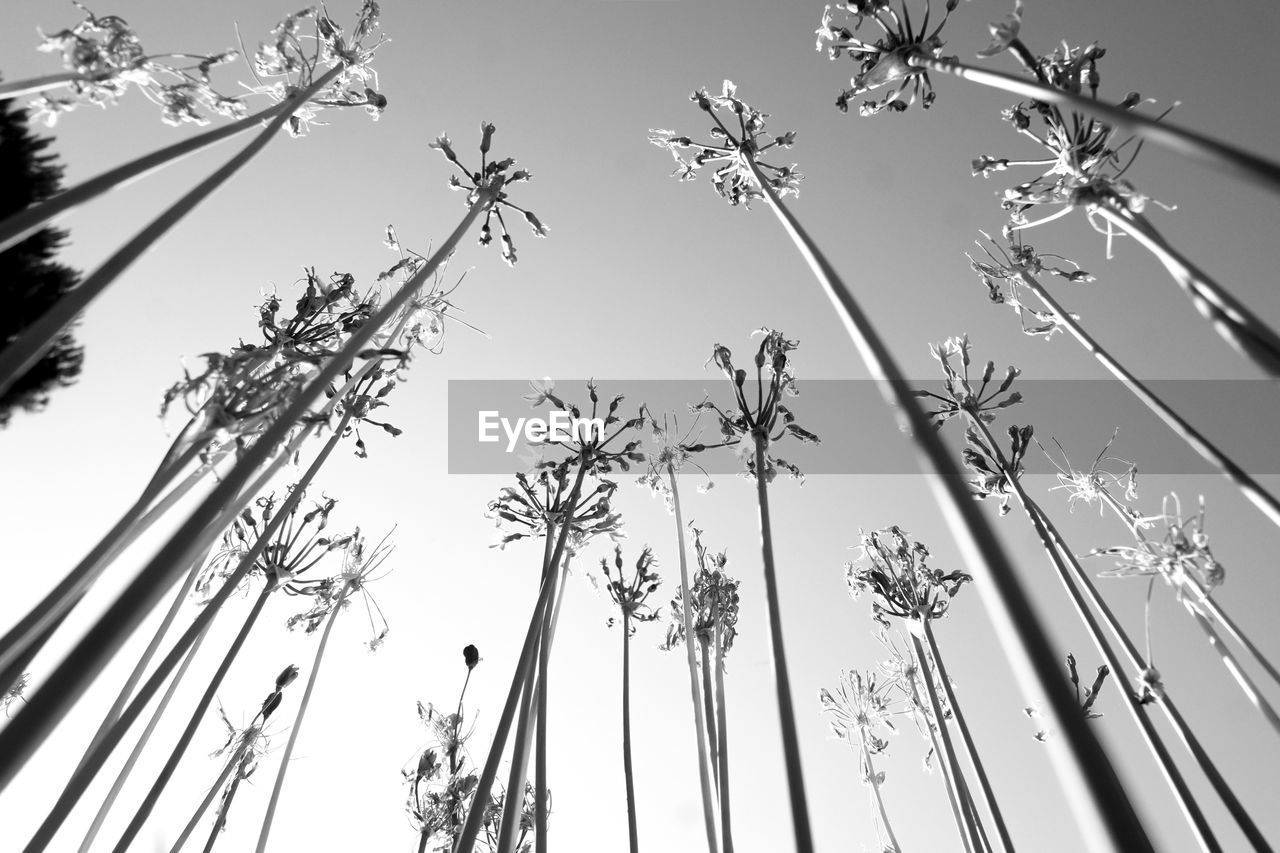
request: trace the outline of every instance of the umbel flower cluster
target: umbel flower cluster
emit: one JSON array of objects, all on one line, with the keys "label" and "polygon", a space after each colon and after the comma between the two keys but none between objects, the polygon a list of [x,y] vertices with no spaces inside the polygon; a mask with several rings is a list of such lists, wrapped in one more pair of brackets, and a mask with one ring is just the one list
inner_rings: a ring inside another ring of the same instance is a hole
[{"label": "umbel flower cluster", "polygon": [[861,560],[845,564],[846,581],[851,595],[856,599],[865,593],[873,596],[873,619],[887,630],[890,616],[904,620],[909,625],[942,617],[947,613],[951,600],[972,577],[961,571],[943,572],[928,565],[929,551],[923,543],[910,541],[904,531],[896,525],[861,535]]}]

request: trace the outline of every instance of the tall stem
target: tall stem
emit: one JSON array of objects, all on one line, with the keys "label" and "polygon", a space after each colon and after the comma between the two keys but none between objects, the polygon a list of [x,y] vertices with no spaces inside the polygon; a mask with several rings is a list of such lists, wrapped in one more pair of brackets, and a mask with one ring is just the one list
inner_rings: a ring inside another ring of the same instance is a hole
[{"label": "tall stem", "polygon": [[200,533],[218,517],[221,507],[230,503],[287,438],[296,425],[308,418],[310,407],[368,345],[382,327],[397,314],[456,247],[458,241],[494,199],[490,191],[482,191],[460,223],[428,261],[362,325],[353,333],[340,353],[332,356],[164,545],[57,668],[25,707],[0,733],[0,790],[4,789],[105,664],[158,601],[172,579],[197,553]]},{"label": "tall stem", "polygon": [[[0,222],[0,251],[4,251],[58,216],[103,194],[198,151],[224,140],[260,127],[262,122],[278,117],[282,113],[290,116],[320,89],[314,85],[296,96],[232,123],[196,135],[141,157],[68,189],[36,205],[32,205]],[[341,68],[333,68],[320,79],[326,85]]]},{"label": "tall stem", "polygon": [[704,723],[703,702],[700,693],[696,659],[693,645],[695,634],[692,620],[687,552],[678,485],[674,464],[667,464],[667,474],[672,496],[678,547],[682,620],[685,633],[685,644],[695,728],[695,743],[697,752],[700,788],[702,798],[704,819],[709,853],[717,853],[718,848],[708,760],[707,746],[705,740],[707,720]]},{"label": "tall stem", "polygon": [[1250,183],[1260,182],[1280,191],[1280,165],[1235,147],[1162,121],[1158,121],[1095,99],[1009,74],[975,67],[950,58],[936,58],[914,53],[906,61],[914,67],[949,75],[1031,99],[1087,113],[1181,155],[1221,170]]},{"label": "tall stem", "polygon": [[888,839],[892,853],[902,853],[901,848],[892,827],[884,801],[878,777],[870,751],[864,742],[861,748],[861,756],[873,795],[880,822]]},{"label": "tall stem", "polygon": [[62,87],[78,81],[92,80],[92,77],[73,72],[64,72],[5,83],[0,83],[0,101],[13,99]]},{"label": "tall stem", "polygon": [[1280,501],[1210,441],[1202,435],[1157,395],[1113,357],[1058,303],[1041,283],[1024,270],[1019,270],[1018,277],[1045,305],[1054,314],[1055,320],[1140,400],[1204,459],[1218,467],[1223,474],[1240,488],[1241,492],[1276,525],[1280,526]]},{"label": "tall stem", "polygon": [[[734,848],[731,829],[730,788],[727,735],[727,719],[724,684],[724,653],[723,640],[718,613],[713,613],[715,657],[716,703],[717,727],[717,758],[722,839],[724,853],[733,853]],[[717,609],[713,603],[713,610]]]},{"label": "tall stem", "polygon": [[27,664],[42,647],[109,564],[194,487],[211,470],[212,466],[201,466],[171,490],[152,507],[154,494],[150,488],[144,492],[95,546],[88,555],[12,628],[0,640],[0,686],[7,687],[26,669]]},{"label": "tall stem", "polygon": [[944,665],[943,660],[929,621],[923,620],[923,634],[937,672],[938,680],[942,687],[958,729],[967,758],[976,775],[983,800],[1000,840],[1001,848],[1008,853],[1013,853],[1014,848],[997,801],[966,721]]},{"label": "tall stem", "polygon": [[777,585],[767,485],[764,474],[766,467],[766,436],[753,435],[755,443],[755,467],[767,609],[770,629],[771,656],[775,678],[775,691],[779,712],[793,828],[798,853],[812,853],[813,848],[789,676],[782,635],[781,614]]},{"label": "tall stem", "polygon": [[[545,620],[540,640],[538,660],[538,679],[536,689],[537,708],[535,758],[535,853],[547,853],[547,742],[548,670],[553,628],[562,600],[564,578],[567,574],[568,557],[552,606],[552,619]],[[543,571],[544,576],[553,569],[547,563],[551,555],[553,525],[548,524]]]},{"label": "tall stem", "polygon": [[1119,227],[1132,236],[1159,260],[1203,317],[1209,321],[1221,337],[1273,378],[1280,378],[1280,336],[1219,284],[1174,248],[1154,227],[1144,215],[1128,210],[1113,199],[1101,199],[1088,206],[1110,223]]},{"label": "tall stem", "polygon": [[45,355],[63,330],[126,269],[185,216],[225,183],[265,147],[295,111],[339,75],[342,66],[336,66],[291,100],[294,108],[279,112],[253,140],[227,162],[163,212],[84,280],[66,294],[0,352],[0,394],[4,393]]},{"label": "tall stem", "polygon": [[721,790],[718,754],[718,737],[716,715],[714,704],[714,692],[712,684],[711,665],[708,643],[700,638],[698,642],[700,650],[702,692],[704,708],[707,723],[706,728],[708,743],[708,753],[710,764],[714,771],[713,778],[717,795],[723,801]]},{"label": "tall stem", "polygon": [[[966,783],[958,761],[938,696],[929,660],[926,656],[924,647],[914,629],[910,632],[920,672],[937,727],[939,744],[941,748],[940,758],[953,778],[957,796],[962,798],[962,808],[965,804],[963,799],[968,797]],[[981,819],[970,802],[966,810],[967,819],[964,823],[967,847],[975,851],[985,849],[978,828]],[[955,711],[952,705],[953,715]]]},{"label": "tall stem", "polygon": [[[535,605],[519,660],[489,752],[479,778],[461,835],[455,847],[455,853],[472,853],[491,795],[492,787],[516,710],[524,691],[525,681],[532,681],[541,634],[542,623],[556,589],[553,574],[544,572],[539,598]],[[555,548],[550,559],[544,561],[544,566],[559,566],[571,526],[568,519],[559,530]],[[566,506],[575,507],[580,496],[588,460],[582,459]],[[508,785],[507,799],[515,795],[523,802],[524,775],[521,767],[519,790],[513,793]]]},{"label": "tall stem", "polygon": [[634,787],[631,741],[630,698],[630,617],[624,608],[622,620],[622,652],[623,656],[622,671],[622,743],[629,846],[630,853],[638,853],[639,849]]},{"label": "tall stem", "polygon": [[[944,749],[939,740],[939,731],[942,726],[942,720],[935,714],[936,726],[930,722],[929,714],[925,712],[925,705],[919,694],[919,688],[914,676],[910,680],[910,688],[914,705],[920,712],[930,739],[933,753],[940,766],[945,790],[956,827],[966,853],[980,853],[980,848],[976,852],[971,839],[972,832],[964,802],[963,792],[959,788],[961,781],[953,776],[951,765],[944,758]],[[917,672],[921,673],[927,664],[919,654],[913,650],[913,658]]]},{"label": "tall stem", "polygon": [[228,649],[197,705],[189,718],[187,725],[173,748],[167,761],[115,847],[115,853],[126,853],[129,849],[171,778],[201,723],[219,688],[223,679],[243,646],[275,586],[274,579],[267,578],[262,589],[245,619],[239,632]]},{"label": "tall stem", "polygon": [[198,652],[199,648],[207,634],[207,630],[198,634],[153,712],[133,749],[115,779],[93,820],[80,845],[78,853],[91,853],[95,839],[140,756],[149,742],[151,736],[167,709],[172,698]]},{"label": "tall stem", "polygon": [[[1115,673],[1124,672],[1123,667],[1069,577],[1062,550],[1057,548],[1044,523],[1044,514],[1024,490],[1019,478],[1009,465],[985,422],[971,414],[967,421],[991,450],[998,466],[1009,484],[1017,501],[1032,525],[1073,604],[1095,645]],[[1214,853],[1222,849],[1181,773],[1172,759],[1147,715],[1139,709],[1134,698],[1126,692],[1126,708],[1143,735],[1144,741],[1202,849]]]},{"label": "tall stem", "polygon": [[[239,584],[249,573],[274,533],[301,499],[303,493],[338,442],[353,410],[348,408],[338,428],[321,450],[249,552],[242,557],[239,565],[161,662],[111,728],[88,753],[28,846],[29,851],[42,850],[49,842],[114,749],[182,658],[206,629],[222,605],[228,600]],[[310,425],[301,431],[290,444],[259,477],[250,491],[260,491],[288,458],[292,456],[314,428]],[[0,740],[10,732],[7,727],[0,735]],[[8,754],[0,752],[0,760]],[[209,543],[201,538],[204,547]]]},{"label": "tall stem", "polygon": [[981,575],[977,587],[1011,665],[1024,690],[1047,697],[1047,714],[1062,733],[1061,743],[1051,744],[1051,755],[1069,801],[1091,851],[1113,850],[1128,853],[1152,853],[1150,841],[1098,740],[1081,719],[1074,698],[1057,669],[1055,653],[1014,568],[991,527],[970,496],[962,472],[934,430],[910,387],[871,323],[837,273],[783,203],[753,159],[744,157],[780,222],[835,307],[869,371],[900,418],[900,424],[913,436],[924,471],[966,564]]},{"label": "tall stem", "polygon": [[1205,615],[1222,628],[1255,659],[1273,681],[1280,685],[1280,673],[1264,654],[1234,622],[1206,590],[1198,589],[1199,594],[1194,602],[1198,608],[1202,608]]},{"label": "tall stem", "polygon": [[318,645],[303,695],[299,705],[279,767],[256,847],[257,853],[265,851],[287,771],[302,723],[311,698],[331,633],[337,617],[352,587],[351,581],[344,580],[343,587],[329,615]]},{"label": "tall stem", "polygon": [[229,785],[217,812],[217,815],[203,850],[203,853],[210,853],[224,828],[231,805],[240,784],[244,776],[238,771]]}]

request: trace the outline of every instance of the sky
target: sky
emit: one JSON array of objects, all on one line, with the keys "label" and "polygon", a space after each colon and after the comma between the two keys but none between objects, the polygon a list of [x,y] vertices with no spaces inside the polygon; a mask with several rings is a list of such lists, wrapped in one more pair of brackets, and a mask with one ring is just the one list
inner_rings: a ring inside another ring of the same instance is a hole
[{"label": "sky", "polygon": [[[1028,380],[1099,380],[1102,368],[1070,341],[1025,338],[1007,310],[991,306],[963,256],[980,230],[1001,226],[997,193],[1016,177],[972,178],[973,157],[1026,152],[998,115],[1011,98],[952,79],[935,79],[935,106],[866,119],[833,107],[853,68],[813,50],[819,3],[548,0],[539,4],[383,3],[384,44],[375,63],[389,108],[377,123],[353,110],[299,140],[280,138],[97,300],[78,329],[87,357],[81,381],[0,434],[0,530],[7,577],[0,625],[12,624],[92,546],[140,491],[171,439],[156,416],[163,391],[203,354],[252,339],[262,292],[292,293],[304,267],[352,273],[367,283],[393,259],[380,242],[389,223],[413,249],[440,243],[464,212],[442,157],[426,145],[443,131],[471,158],[484,120],[498,125],[493,149],[534,174],[518,195],[551,229],[545,241],[516,228],[517,268],[469,240],[450,267],[469,271],[454,299],[481,334],[455,325],[440,356],[419,358],[389,411],[404,435],[371,437],[368,460],[339,452],[317,485],[339,501],[334,526],[394,533],[393,571],[373,589],[392,629],[375,655],[360,619],[340,619],[302,732],[273,835],[274,849],[414,849],[399,771],[430,738],[415,717],[416,700],[451,707],[463,682],[462,646],[475,643],[483,656],[467,691],[474,757],[481,763],[511,677],[537,587],[537,545],[491,548],[500,535],[484,510],[512,475],[450,473],[450,451],[475,435],[451,427],[450,381],[552,378],[571,395],[586,376],[638,406],[628,382],[675,379],[724,399],[728,384],[705,364],[716,342],[746,353],[752,330],[768,325],[799,341],[797,413],[804,424],[804,381],[868,377],[838,320],[768,210],[729,210],[706,184],[673,181],[670,158],[645,140],[652,127],[704,137],[706,126],[688,93],[732,78],[744,100],[771,114],[770,131],[796,130],[792,159],[806,176],[792,208],[850,284],[908,375],[934,378],[928,343],[969,332],[977,358],[1018,365]],[[865,601],[847,597],[842,568],[860,531],[898,524],[932,549],[937,565],[961,567],[955,548],[920,476],[812,471],[803,486],[783,479],[772,492],[785,635],[817,849],[874,850],[875,833],[855,754],[829,735],[816,695],[845,669],[871,669],[881,656]],[[1280,17],[1273,3],[1029,3],[1023,33],[1033,51],[1099,40],[1104,97],[1141,91],[1186,125],[1280,160],[1268,51]],[[596,542],[570,578],[552,664],[550,731],[553,845],[565,850],[626,849],[620,734],[620,637],[605,596],[585,579],[612,545]],[[743,609],[727,675],[732,801],[742,853],[791,849],[752,485],[723,473],[708,494],[685,490],[686,511],[742,581]],[[1099,278],[1060,297],[1138,377],[1174,380],[1258,379],[1261,375],[1222,344],[1149,255],[1121,240],[1112,259],[1082,217],[1073,216],[1030,232],[1035,247],[1072,257]],[[1017,687],[976,593],[966,589],[938,630],[942,650],[1016,843],[1038,851],[1080,850],[1081,841],[1024,708],[1039,701]],[[1275,251],[1275,198],[1149,146],[1127,176],[1161,203],[1150,215],[1167,237],[1272,325],[1280,322],[1280,299],[1267,272]],[[1181,709],[1268,836],[1280,839],[1280,814],[1267,808],[1280,749],[1166,589],[1155,589],[1152,656]],[[633,658],[633,714],[640,843],[689,852],[703,845],[683,657],[657,650],[662,628],[641,625]],[[1278,535],[1229,485],[1195,467],[1147,466],[1147,436],[1123,430],[1112,450],[1153,472],[1140,480],[1140,506],[1154,513],[1164,493],[1205,497],[1214,552],[1228,570],[1218,598],[1274,660],[1280,647],[1273,611],[1280,579],[1270,566]],[[120,189],[65,218],[68,263],[88,271],[233,150],[223,145]],[[143,629],[0,798],[5,837],[26,838],[44,815],[149,632]],[[210,52],[258,40],[291,6],[127,0],[93,10],[126,18],[150,50]],[[134,93],[106,112],[82,107],[53,130],[68,185],[195,131],[161,125],[156,108]],[[923,742],[906,729],[891,743],[884,796],[905,850],[958,849],[939,776],[922,773]],[[1161,851],[1194,849],[1109,682],[1095,726]],[[285,631],[288,608],[274,601],[218,696],[233,720],[248,717],[285,664],[310,665],[315,640]],[[1025,523],[1013,513],[997,523],[1058,647],[1091,672],[1097,661]],[[166,850],[218,771],[219,723],[210,715],[136,847]],[[72,4],[14,0],[2,14],[0,70],[8,81],[57,71],[56,58],[35,52],[39,34],[79,20]],[[678,574],[672,518],[625,476],[616,502],[626,521],[625,554],[653,544],[669,598]],[[1221,427],[1227,449],[1256,450],[1278,412],[1262,381],[1238,412],[1210,393],[1187,395],[1188,418]],[[1067,504],[1046,474],[1026,479],[1078,553],[1124,540],[1118,524]],[[1063,386],[1075,418],[1073,459],[1091,459],[1118,423],[1082,386]],[[972,58],[1008,4],[978,0],[958,7],[946,29],[947,53]],[[163,538],[157,530],[119,562],[67,624],[67,638],[88,626]],[[244,850],[255,838],[275,768],[269,759],[236,801],[223,848]],[[889,413],[871,402],[824,425],[824,444],[853,447],[884,436]],[[250,603],[240,599],[219,620],[176,703],[188,706]],[[1142,627],[1143,584],[1102,580],[1105,596],[1136,635]],[[89,792],[54,849],[74,849],[116,765]],[[1243,844],[1205,784],[1187,774],[1228,850]],[[32,663],[34,687],[68,647],[62,640]],[[275,756],[282,750],[296,692],[275,719]],[[161,746],[139,766],[140,780],[160,765]],[[350,21],[358,4],[338,1],[329,13]],[[248,77],[243,65],[224,69],[227,86]],[[102,838],[116,837],[129,809],[111,819]],[[157,745],[176,736],[173,719],[158,729]],[[528,415],[527,403],[512,395],[510,415]],[[1036,421],[1038,436],[1057,433],[1054,421]]]}]

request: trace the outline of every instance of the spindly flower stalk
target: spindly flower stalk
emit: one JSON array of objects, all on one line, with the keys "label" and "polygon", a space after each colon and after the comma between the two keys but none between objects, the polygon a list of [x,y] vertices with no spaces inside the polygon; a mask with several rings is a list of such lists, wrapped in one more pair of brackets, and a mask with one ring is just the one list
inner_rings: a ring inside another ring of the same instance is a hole
[{"label": "spindly flower stalk", "polygon": [[[994,362],[988,361],[983,369],[980,387],[970,377],[971,354],[967,336],[952,339],[931,348],[945,376],[944,393],[918,392],[920,396],[936,400],[939,409],[931,413],[939,425],[956,418],[964,424],[967,447],[963,451],[964,466],[973,474],[972,486],[975,497],[1000,501],[1002,515],[1009,511],[1011,501],[1016,501],[1027,517],[1093,641],[1113,671],[1122,672],[1121,664],[1072,580],[1083,584],[1082,574],[1051,523],[1022,487],[1023,460],[1035,433],[1031,426],[1009,426],[1009,452],[1004,453],[989,428],[998,411],[1021,402],[1020,392],[1008,390],[1020,372],[1009,366],[998,389],[987,391],[995,372]],[[1220,850],[1218,843],[1201,810],[1147,715],[1139,706],[1139,697],[1130,696],[1126,706],[1203,850]]]},{"label": "spindly flower stalk", "polygon": [[683,448],[690,453],[718,447],[732,447],[744,460],[745,475],[755,481],[761,533],[761,547],[775,694],[779,713],[793,829],[796,843],[801,853],[812,851],[813,846],[788,667],[783,638],[781,611],[767,486],[780,468],[795,478],[803,480],[799,467],[775,454],[772,447],[788,434],[804,443],[817,443],[818,437],[801,427],[783,399],[797,394],[790,354],[799,345],[775,330],[760,329],[761,341],[754,358],[755,394],[749,390],[747,370],[733,366],[731,350],[716,343],[711,360],[734,385],[734,405],[721,408],[708,399],[690,407],[695,411],[713,413],[718,421],[721,441],[713,444],[700,443]]},{"label": "spindly flower stalk", "polygon": [[[1048,712],[1065,734],[1052,757],[1076,817],[1091,845],[1101,850],[1151,851],[1148,837],[1097,738],[1078,718],[1071,694],[1063,684],[1052,647],[1011,562],[987,520],[976,507],[963,484],[962,473],[935,432],[884,342],[848,287],[783,202],[781,193],[795,191],[795,171],[762,166],[756,159],[764,145],[794,141],[794,135],[765,136],[763,114],[740,101],[730,83],[722,96],[714,98],[702,89],[690,98],[714,121],[712,144],[698,143],[669,131],[652,132],[651,141],[669,150],[681,160],[681,178],[690,178],[704,162],[729,161],[712,184],[725,199],[736,204],[748,191],[729,192],[728,175],[754,178],[753,193],[763,196],[831,302],[904,432],[913,437],[923,469],[933,475],[929,480],[967,565],[982,573],[978,589],[1004,647],[1009,650],[1012,667],[1027,691],[1041,693],[1048,698]],[[727,112],[738,128],[735,134],[716,113]],[[689,160],[679,155],[692,149]]]},{"label": "spindly flower stalk", "polygon": [[[739,582],[726,573],[727,556],[725,552],[712,553],[701,541],[702,531],[691,527],[695,555],[698,567],[693,579],[692,591],[672,599],[670,607],[672,615],[662,649],[667,650],[683,643],[691,647],[688,637],[694,637],[700,650],[707,732],[715,772],[716,790],[719,801],[722,846],[726,853],[732,853],[733,848],[728,759],[729,750],[724,686],[725,658],[736,637],[739,606]],[[691,612],[686,612],[685,599]],[[715,686],[712,690],[713,671]]]},{"label": "spindly flower stalk", "polygon": [[[610,570],[608,558],[601,558],[600,569],[606,580],[606,587],[613,602],[620,610],[623,637],[622,652],[622,745],[629,845],[630,853],[638,853],[639,849],[632,757],[630,685],[630,640],[638,624],[657,620],[659,614],[648,605],[647,598],[659,588],[660,576],[652,570],[656,561],[651,548],[645,546],[629,576],[626,571],[621,546],[615,546],[614,569]],[[616,621],[612,616],[609,620],[610,627]]]},{"label": "spindly flower stalk", "polygon": [[[566,556],[597,534],[616,535],[620,520],[609,503],[617,484],[599,477],[617,468],[626,471],[632,463],[645,461],[638,440],[628,439],[630,432],[643,424],[643,415],[624,421],[617,413],[623,398],[617,395],[603,408],[594,383],[588,383],[589,410],[562,401],[550,383],[527,397],[536,406],[548,403],[571,414],[574,423],[584,427],[564,442],[565,458],[537,461],[529,474],[516,474],[518,488],[507,487],[489,507],[489,515],[508,530],[498,547],[527,538],[544,539],[539,592],[517,667],[458,844],[455,853],[471,853],[479,836],[498,766],[519,707],[522,711],[514,735],[513,756],[507,791],[525,788],[527,764],[538,717],[535,690],[540,680],[539,669],[547,666],[558,606],[558,589],[563,585]],[[507,798],[499,834],[499,853],[512,853],[519,832],[521,803]],[[546,808],[546,792],[535,789],[532,803],[535,815]],[[583,489],[588,474],[600,481],[593,490]]]}]

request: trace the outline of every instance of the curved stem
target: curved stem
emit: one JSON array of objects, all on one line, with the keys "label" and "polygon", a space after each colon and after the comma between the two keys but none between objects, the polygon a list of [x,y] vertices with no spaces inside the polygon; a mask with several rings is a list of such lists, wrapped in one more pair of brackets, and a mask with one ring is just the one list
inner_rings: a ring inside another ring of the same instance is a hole
[{"label": "curved stem", "polygon": [[936,669],[939,683],[941,684],[958,729],[969,763],[973,767],[984,803],[999,836],[1001,848],[1008,853],[1014,851],[1013,845],[983,764],[975,745],[946,670],[929,621],[925,620],[923,624],[923,634]]},{"label": "curved stem", "polygon": [[1250,183],[1260,182],[1280,191],[1280,165],[1235,147],[1191,131],[1126,110],[1107,103],[1010,74],[974,67],[953,59],[935,58],[916,54],[907,59],[908,65],[948,75],[1053,105],[1080,110],[1181,155],[1221,170]]},{"label": "curved stem", "polygon": [[764,474],[766,468],[765,437],[754,435],[756,482],[761,535],[761,545],[770,633],[771,656],[775,678],[775,691],[779,712],[792,820],[797,850],[801,853],[812,853],[813,847],[788,670],[783,642],[780,607],[775,568],[767,485]]},{"label": "curved stem", "polygon": [[[1011,488],[1017,501],[1032,525],[1074,606],[1095,645],[1114,673],[1124,672],[1122,665],[1080,596],[1080,592],[1071,584],[1063,551],[1057,548],[1044,523],[1044,514],[1024,490],[1018,477],[1010,468],[986,423],[970,414],[967,421],[991,450],[997,464]],[[1194,834],[1201,849],[1213,853],[1221,851],[1220,845],[1181,773],[1172,759],[1147,715],[1138,708],[1135,698],[1126,693],[1126,705],[1164,779]]]},{"label": "curved stem", "polygon": [[[1152,695],[1151,700],[1159,706],[1170,724],[1196,763],[1205,773],[1213,787],[1255,850],[1270,853],[1271,849],[1248,813],[1197,738],[1166,691],[1162,689]],[[1033,508],[1050,538],[1054,550],[1069,568],[1076,585],[1088,598],[1089,602],[1101,615],[1112,635],[1120,645],[1132,669],[1141,672],[1147,669],[1148,665],[1113,612],[1099,593],[1091,577],[1083,569],[1053,523],[1037,504]],[[1120,682],[1123,669],[1116,669],[1118,662],[1106,646],[1094,641]],[[1134,706],[1138,701],[1126,687],[1123,691],[1126,706]],[[1079,592],[1069,585],[1068,590],[1076,601]],[[1092,623],[1090,614],[1082,617],[1088,626]],[[1099,638],[1102,634],[1095,626],[1091,629]]]},{"label": "curved stem", "polygon": [[1024,270],[1019,270],[1018,277],[1045,305],[1055,316],[1056,321],[1071,333],[1073,337],[1154,413],[1204,459],[1214,465],[1241,490],[1244,495],[1276,525],[1280,527],[1280,501],[1191,425],[1112,356],[1058,303],[1041,283]]},{"label": "curved stem", "polygon": [[97,812],[79,847],[79,853],[91,853],[95,839],[103,824],[155,729],[165,713],[172,698],[195,657],[207,633],[207,629],[199,633],[170,682],[134,747],[117,776]]},{"label": "curved stem", "polygon": [[[260,126],[262,122],[275,118],[281,113],[291,114],[305,103],[301,96],[308,98],[320,90],[313,85],[296,98],[275,104],[250,116],[212,130],[206,131],[136,159],[63,191],[39,204],[30,206],[0,222],[0,251],[7,249],[58,216],[111,190],[212,145]],[[319,79],[327,84],[338,67]]]},{"label": "curved stem", "polygon": [[[553,573],[544,572],[539,598],[535,605],[520,656],[485,764],[481,771],[462,832],[454,849],[458,853],[471,853],[490,801],[492,786],[518,704],[525,693],[525,681],[532,682],[541,635],[542,623],[556,589]],[[561,561],[571,525],[566,523],[559,529],[555,548],[550,558],[544,560],[544,566],[557,566]],[[586,461],[582,459],[566,505],[573,508],[577,505],[586,471]],[[513,793],[508,785],[507,799],[516,796],[523,803],[524,774],[522,765],[519,775],[519,790]],[[527,749],[523,760],[527,764]],[[523,705],[528,709],[528,699]]]},{"label": "curved stem", "polygon": [[873,797],[881,824],[888,839],[892,853],[902,853],[900,845],[892,828],[883,798],[877,773],[869,750],[864,742],[861,749],[866,775],[873,792]]},{"label": "curved stem", "polygon": [[171,536],[26,705],[0,733],[0,790],[4,789],[105,664],[158,601],[172,579],[197,553],[200,533],[216,519],[222,507],[231,502],[296,427],[310,416],[310,407],[368,345],[375,336],[406,305],[454,248],[479,215],[492,204],[492,194],[483,191],[453,233],[420,269],[363,324],[351,335],[341,352],[330,358],[180,527]]},{"label": "curved stem", "polygon": [[629,845],[630,853],[639,853],[635,800],[631,745],[630,696],[630,635],[631,629],[629,616],[624,608],[622,620],[623,648],[622,681],[622,736],[623,758]]},{"label": "curved stem", "polygon": [[132,819],[114,848],[115,853],[126,853],[129,849],[171,778],[201,723],[219,688],[223,679],[243,646],[275,586],[271,578],[267,580],[245,619],[240,630],[227,651],[191,715],[185,728],[171,751],[170,756]]},{"label": "curved stem", "polygon": [[1157,258],[1188,297],[1201,315],[1210,322],[1221,337],[1273,378],[1280,378],[1280,336],[1219,284],[1174,248],[1141,213],[1129,211],[1113,199],[1103,199],[1089,205],[1090,213],[1095,211],[1110,223],[1120,227]]},{"label": "curved stem", "polygon": [[84,280],[68,292],[0,352],[0,395],[6,391],[44,356],[65,328],[126,269],[185,216],[225,183],[262,150],[296,111],[340,73],[342,66],[336,66],[290,101],[292,108],[278,112],[268,125],[238,153],[163,212]]},{"label": "curved stem", "polygon": [[329,615],[318,645],[304,692],[297,711],[287,744],[281,759],[256,847],[257,853],[265,851],[287,771],[304,717],[309,704],[333,627],[352,586],[350,581],[345,581],[338,597]]},{"label": "curved stem", "polygon": [[724,853],[733,853],[734,847],[731,828],[731,805],[727,736],[727,720],[724,681],[724,650],[718,614],[713,614],[715,653],[716,702],[717,716],[717,758],[722,839]]},{"label": "curved stem", "polygon": [[700,696],[696,659],[693,644],[694,633],[691,610],[690,585],[685,537],[677,479],[673,464],[668,464],[667,475],[672,495],[678,546],[683,627],[685,631],[685,643],[695,727],[695,736],[704,819],[709,853],[717,853],[718,848],[708,760],[707,746],[705,741],[706,725],[703,715],[703,702]]},{"label": "curved stem", "polygon": [[1055,653],[1016,572],[994,532],[969,495],[962,472],[934,430],[909,385],[881,339],[844,282],[783,203],[751,157],[744,157],[779,221],[835,307],[871,375],[913,439],[941,511],[967,565],[980,576],[977,588],[1015,673],[1026,692],[1046,696],[1048,716],[1063,734],[1061,743],[1051,745],[1051,754],[1065,793],[1091,850],[1114,850],[1129,853],[1152,853],[1151,843],[1098,740],[1081,719],[1074,698],[1057,669]]},{"label": "curved stem", "polygon": [[[935,720],[938,734],[938,744],[941,748],[940,758],[953,779],[957,797],[968,798],[967,787],[955,751],[939,700],[930,665],[922,643],[913,629],[910,633],[915,652],[918,666]],[[967,848],[974,851],[984,850],[984,846],[978,830],[980,818],[970,802],[965,810],[967,819],[963,827]]]}]

